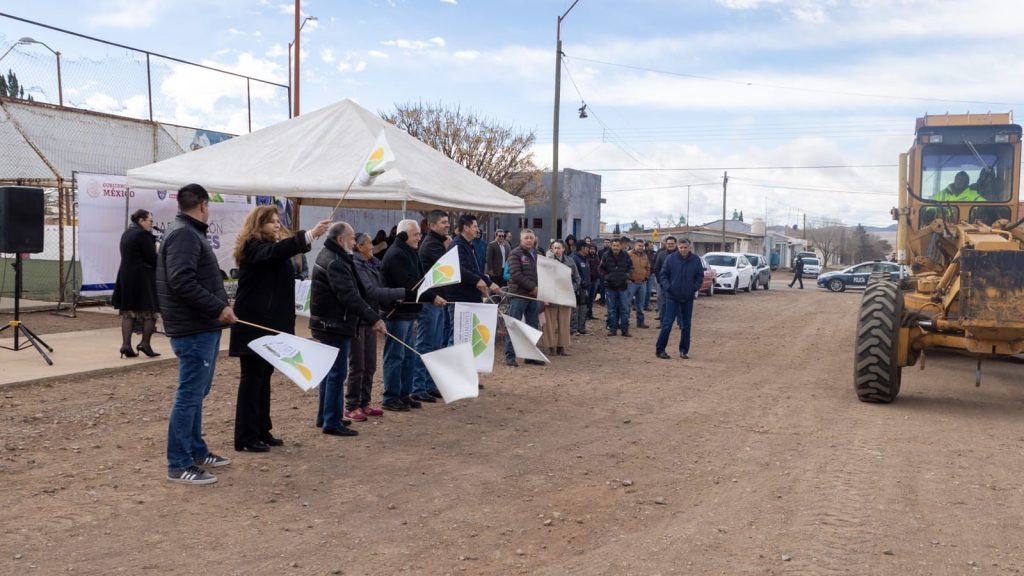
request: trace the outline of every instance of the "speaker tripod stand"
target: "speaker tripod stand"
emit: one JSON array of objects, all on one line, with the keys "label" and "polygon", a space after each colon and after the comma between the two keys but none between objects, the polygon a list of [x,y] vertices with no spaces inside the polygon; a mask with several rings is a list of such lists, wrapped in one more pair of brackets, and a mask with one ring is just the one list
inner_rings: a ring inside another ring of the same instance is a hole
[{"label": "speaker tripod stand", "polygon": [[[49,356],[42,350],[44,346],[51,354],[54,350],[20,321],[20,302],[22,291],[22,258],[21,253],[16,253],[14,266],[15,274],[14,319],[10,321],[4,326],[0,327],[0,334],[9,329],[13,329],[13,346],[0,346],[2,348],[15,351],[19,351],[32,346],[41,355],[48,365],[54,364]],[[23,345],[20,341],[20,336],[24,337],[27,343]]]}]

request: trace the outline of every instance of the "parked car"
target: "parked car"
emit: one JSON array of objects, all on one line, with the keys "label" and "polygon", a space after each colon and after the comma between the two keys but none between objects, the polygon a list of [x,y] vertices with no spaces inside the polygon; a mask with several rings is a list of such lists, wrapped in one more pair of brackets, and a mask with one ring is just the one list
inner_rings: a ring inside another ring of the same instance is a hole
[{"label": "parked car", "polygon": [[816,282],[819,287],[828,289],[834,292],[842,292],[849,288],[862,288],[867,286],[871,274],[875,272],[889,273],[892,281],[899,281],[901,274],[901,269],[898,264],[884,261],[870,261],[857,264],[840,271],[827,272],[819,275]]},{"label": "parked car", "polygon": [[700,257],[702,265],[704,269],[704,278],[699,293],[709,296],[714,296],[714,286],[717,273],[714,268],[709,265],[704,257]]},{"label": "parked car", "polygon": [[763,256],[749,253],[744,253],[744,255],[753,267],[753,271],[754,281],[752,287],[755,291],[759,286],[768,291],[771,277],[771,269],[767,259]]},{"label": "parked car", "polygon": [[753,284],[753,267],[742,253],[716,252],[711,252],[704,255],[705,260],[716,273],[714,284],[715,290],[725,290],[735,294],[740,290],[751,291]]},{"label": "parked car", "polygon": [[816,259],[819,257],[815,252],[811,251],[802,251],[797,253],[794,257],[793,262],[794,266],[797,259],[808,259],[806,258]]},{"label": "parked car", "polygon": [[804,265],[802,276],[805,277],[818,277],[821,272],[821,266],[820,261],[816,258],[802,258]]}]

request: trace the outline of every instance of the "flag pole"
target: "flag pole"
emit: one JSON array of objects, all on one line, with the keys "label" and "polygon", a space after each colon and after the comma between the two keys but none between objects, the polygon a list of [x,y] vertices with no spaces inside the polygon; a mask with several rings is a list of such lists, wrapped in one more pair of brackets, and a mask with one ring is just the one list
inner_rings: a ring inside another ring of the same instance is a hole
[{"label": "flag pole", "polygon": [[333,220],[336,212],[344,200],[348,193],[351,189],[358,175],[358,172],[357,175],[353,176],[349,184],[341,197],[337,203],[332,211],[331,215],[331,219]]},{"label": "flag pole", "polygon": [[391,338],[414,353],[418,356],[422,357],[422,354],[421,354],[413,348],[389,332],[385,331],[385,335]]},{"label": "flag pole", "polygon": [[282,332],[278,330],[267,327],[254,323],[239,319],[237,319],[237,323],[244,324],[250,326],[270,332],[277,334],[281,334]]}]

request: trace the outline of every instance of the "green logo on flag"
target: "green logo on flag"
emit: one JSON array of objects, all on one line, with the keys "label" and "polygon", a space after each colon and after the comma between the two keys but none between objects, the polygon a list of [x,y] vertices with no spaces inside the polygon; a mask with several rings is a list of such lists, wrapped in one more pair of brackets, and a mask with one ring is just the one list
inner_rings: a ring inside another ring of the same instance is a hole
[{"label": "green logo on flag", "polygon": [[491,337],[490,332],[487,326],[481,322],[477,315],[473,313],[472,320],[473,324],[472,339],[472,348],[474,357],[477,357],[486,350]]}]

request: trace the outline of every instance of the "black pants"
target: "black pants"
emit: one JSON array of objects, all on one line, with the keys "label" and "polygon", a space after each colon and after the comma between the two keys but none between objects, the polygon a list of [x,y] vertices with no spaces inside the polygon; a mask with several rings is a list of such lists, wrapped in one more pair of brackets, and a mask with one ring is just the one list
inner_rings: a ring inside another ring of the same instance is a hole
[{"label": "black pants", "polygon": [[790,287],[792,287],[794,283],[799,282],[800,287],[802,290],[803,286],[802,277],[802,273],[794,273],[794,277],[789,284]]},{"label": "black pants", "polygon": [[271,435],[272,425],[270,415],[271,393],[270,379],[274,370],[272,366],[257,355],[240,356],[240,365],[241,369],[236,407],[235,430],[235,447],[242,447],[252,444]]},{"label": "black pants", "polygon": [[361,326],[356,338],[351,339],[349,361],[349,371],[345,386],[345,409],[350,411],[356,408],[367,406],[370,402],[372,384],[376,369],[377,345],[377,334],[373,331],[372,326]]}]

